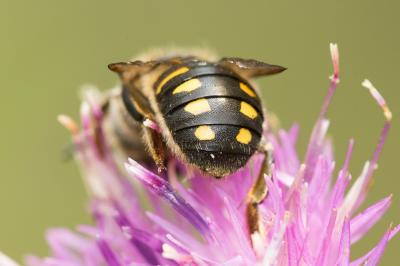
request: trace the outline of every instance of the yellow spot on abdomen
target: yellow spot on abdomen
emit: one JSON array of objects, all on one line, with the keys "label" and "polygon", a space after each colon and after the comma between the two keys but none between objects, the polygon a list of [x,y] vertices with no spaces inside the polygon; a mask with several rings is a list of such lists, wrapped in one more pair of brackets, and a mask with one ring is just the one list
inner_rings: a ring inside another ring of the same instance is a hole
[{"label": "yellow spot on abdomen", "polygon": [[184,108],[185,111],[190,113],[194,115],[198,115],[212,110],[207,100],[203,98],[188,103]]},{"label": "yellow spot on abdomen", "polygon": [[181,84],[173,90],[172,94],[175,94],[183,92],[190,92],[197,89],[201,86],[201,82],[197,79],[190,79],[192,80],[185,81],[185,82]]},{"label": "yellow spot on abdomen", "polygon": [[236,139],[239,143],[246,144],[250,143],[252,139],[252,135],[250,131],[249,130],[245,128],[241,128],[239,131],[239,132],[236,137]]},{"label": "yellow spot on abdomen", "polygon": [[243,100],[241,103],[240,112],[245,115],[251,119],[255,119],[258,115],[257,111],[249,104],[247,102],[243,102]]},{"label": "yellow spot on abdomen", "polygon": [[256,97],[256,95],[252,89],[248,86],[245,84],[244,83],[240,82],[240,89],[250,96],[252,97]]},{"label": "yellow spot on abdomen", "polygon": [[210,126],[202,125],[204,126],[199,126],[195,131],[195,135],[198,140],[211,140],[215,139],[215,134],[213,130],[212,130]]},{"label": "yellow spot on abdomen", "polygon": [[184,73],[190,70],[189,69],[188,67],[182,67],[176,70],[171,73],[161,81],[156,90],[156,94],[159,94],[161,91],[163,86],[169,81],[175,77]]}]

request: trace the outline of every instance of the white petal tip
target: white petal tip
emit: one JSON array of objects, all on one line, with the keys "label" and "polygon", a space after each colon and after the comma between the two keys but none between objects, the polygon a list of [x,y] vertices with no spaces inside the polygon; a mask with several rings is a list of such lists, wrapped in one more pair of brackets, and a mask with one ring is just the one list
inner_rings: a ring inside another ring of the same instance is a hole
[{"label": "white petal tip", "polygon": [[389,108],[386,103],[385,99],[383,97],[370,81],[367,79],[366,79],[362,82],[362,86],[368,89],[374,99],[375,99],[382,109],[385,117],[388,122],[390,122],[392,119],[392,114]]},{"label": "white petal tip", "polygon": [[368,89],[374,86],[372,84],[368,79],[364,79],[362,82],[362,86]]},{"label": "white petal tip", "polygon": [[19,264],[18,264],[7,256],[2,253],[1,251],[0,253],[0,266],[19,266]]},{"label": "white petal tip", "polygon": [[68,130],[71,134],[75,135],[79,133],[79,128],[73,119],[68,116],[61,114],[62,115],[58,115],[57,118],[58,122]]},{"label": "white petal tip", "polygon": [[90,112],[91,109],[89,103],[85,101],[84,100],[81,104],[81,108],[80,111],[82,116],[87,116]]},{"label": "white petal tip", "polygon": [[149,128],[157,132],[160,132],[160,129],[157,123],[156,124],[153,120],[147,119],[146,118],[143,122],[143,124],[144,126]]},{"label": "white petal tip", "polygon": [[179,253],[174,247],[168,244],[164,243],[162,246],[162,256],[167,259],[175,260],[177,262],[181,262],[185,264],[183,265],[187,265],[188,262],[191,262],[190,256]]},{"label": "white petal tip", "polygon": [[125,165],[134,166],[138,165],[138,163],[134,160],[132,158],[128,157],[128,163]]},{"label": "white petal tip", "polygon": [[95,91],[97,93],[98,93],[98,89],[97,86],[94,85],[94,84],[86,83],[88,84],[83,84],[80,89],[82,89],[80,90],[84,92],[87,91],[93,91],[91,92]]},{"label": "white petal tip", "polygon": [[332,78],[333,81],[338,81],[339,69],[339,56],[338,45],[335,43],[330,43],[330,49],[331,57],[333,65],[334,70],[334,74]]},{"label": "white petal tip", "polygon": [[264,239],[259,232],[256,232],[251,235],[251,239],[253,247],[254,250],[257,256],[257,257],[262,258],[263,254],[264,252],[265,254],[265,243]]}]

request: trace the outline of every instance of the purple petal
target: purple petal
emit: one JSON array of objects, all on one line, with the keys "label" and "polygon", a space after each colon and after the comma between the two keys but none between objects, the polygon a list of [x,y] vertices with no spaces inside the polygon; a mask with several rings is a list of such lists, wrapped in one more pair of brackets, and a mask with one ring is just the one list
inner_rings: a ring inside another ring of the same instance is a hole
[{"label": "purple petal", "polygon": [[210,234],[208,224],[194,208],[190,205],[181,197],[175,193],[169,183],[165,180],[149,171],[133,160],[129,158],[129,163],[125,164],[127,171],[131,174],[138,178],[148,186],[153,192],[167,200],[171,204],[174,209],[184,217],[196,228],[197,228],[202,235],[211,241]]},{"label": "purple petal", "polygon": [[47,240],[50,246],[52,251],[56,257],[64,259],[78,264],[81,262],[81,258],[77,254],[77,252],[82,252],[88,248],[91,244],[91,241],[67,229],[52,229],[47,232]]},{"label": "purple petal", "polygon": [[352,157],[354,145],[354,140],[352,139],[350,139],[348,148],[345,159],[343,166],[341,170],[341,171],[343,175],[348,175],[345,173],[347,173],[351,157]]},{"label": "purple petal", "polygon": [[219,265],[224,266],[239,266],[246,265],[246,264],[242,257],[238,256],[234,257],[234,258],[227,261]]},{"label": "purple petal", "polygon": [[305,159],[304,161],[307,166],[305,174],[305,180],[310,181],[314,174],[314,168],[309,166],[311,166],[315,165],[324,148],[323,142],[325,138],[327,130],[329,126],[329,121],[325,119],[318,121],[313,130],[308,146]]},{"label": "purple petal", "polygon": [[[115,220],[118,225],[129,240],[129,241],[139,252],[148,263],[152,265],[159,265],[160,263],[155,252],[159,252],[161,249],[161,242],[156,240],[148,233],[139,229],[135,228],[130,222],[124,214],[122,210],[117,205],[118,214],[115,218]],[[153,243],[157,241],[159,243]]]},{"label": "purple petal", "polygon": [[265,202],[268,206],[267,208],[275,214],[276,218],[275,229],[274,228],[275,232],[278,229],[277,226],[279,223],[279,221],[283,219],[284,211],[285,209],[283,203],[281,192],[279,188],[276,184],[276,183],[271,180],[267,178],[268,196]]},{"label": "purple petal", "polygon": [[[209,254],[214,252],[211,245],[210,247],[202,245],[201,243],[195,236],[184,230],[178,225],[172,223],[160,217],[155,214],[148,212],[147,214],[150,219],[155,223],[165,230],[165,238],[172,242],[172,243],[191,255],[192,256],[204,259],[208,257],[214,257]],[[221,250],[218,250],[218,253],[221,253]]]},{"label": "purple petal", "polygon": [[345,177],[343,174],[339,174],[339,176],[333,189],[332,195],[332,199],[331,208],[337,208],[342,205],[342,204],[344,197],[345,190],[349,184],[350,178]]},{"label": "purple petal", "polygon": [[390,234],[390,229],[389,229],[382,238],[381,240],[371,253],[369,255],[366,261],[365,266],[373,266],[377,265],[382,255],[389,240]]},{"label": "purple petal", "polygon": [[[243,223],[242,216],[238,209],[234,208],[230,203],[228,196],[224,196],[223,198],[226,211],[226,215],[228,215],[227,219],[231,225],[229,234],[232,235],[232,244],[231,242],[232,247],[237,247],[237,250],[239,250],[246,255],[245,257],[249,258],[253,257],[254,253],[251,248],[250,242],[249,240],[246,226]],[[223,195],[224,193],[223,191],[219,192]]]},{"label": "purple petal", "polygon": [[367,175],[369,167],[369,162],[366,162],[360,175],[353,184],[346,196],[343,207],[350,216],[355,211],[356,211],[360,205],[361,200],[359,199],[364,198],[364,194],[366,194],[366,189],[365,189],[367,182]]},{"label": "purple petal", "polygon": [[290,216],[287,212],[279,223],[278,227],[273,234],[270,242],[262,260],[261,265],[273,265],[277,263],[274,263],[280,260],[278,258],[280,251],[281,248],[283,245],[285,250],[286,248],[284,241],[284,240],[286,229],[290,219]]},{"label": "purple petal", "polygon": [[177,239],[185,245],[188,245],[197,243],[197,240],[188,232],[184,230],[178,225],[174,224],[163,218],[153,213],[149,212],[147,212],[147,216],[156,224],[162,228],[166,232],[171,235],[175,238]]},{"label": "purple petal", "polygon": [[326,156],[321,155],[318,159],[314,170],[314,175],[310,183],[309,188],[309,194],[307,204],[307,210],[315,210],[318,205],[322,205],[326,202],[321,199],[325,199],[329,191],[329,184],[334,168],[334,163],[328,160]]},{"label": "purple petal", "polygon": [[372,175],[376,168],[378,159],[379,159],[381,153],[389,131],[391,127],[391,123],[390,121],[386,121],[383,128],[382,128],[380,136],[377,144],[374,151],[368,168],[365,174],[364,181],[363,183],[362,181],[362,187],[359,189],[362,191],[355,200],[354,207],[356,209],[363,203],[366,197],[366,191],[368,186],[369,186]]},{"label": "purple petal", "polygon": [[352,219],[351,220],[351,240],[352,244],[356,242],[364,236],[369,230],[384,214],[390,206],[392,197],[391,195],[387,197],[371,206],[361,213]]},{"label": "purple petal", "polygon": [[343,166],[339,172],[339,174],[332,192],[333,196],[332,197],[332,208],[339,208],[339,206],[341,206],[344,199],[344,194],[347,187],[351,178],[351,177],[348,173],[348,169],[353,150],[354,142],[355,141],[351,140],[350,139],[348,148],[346,153],[345,160]]},{"label": "purple petal", "polygon": [[368,264],[371,265],[377,265],[378,262],[383,253],[388,241],[392,239],[400,230],[400,224],[395,227],[395,228],[391,229],[389,228],[384,235],[380,241],[377,246],[376,246],[365,255],[356,260],[352,262],[351,262],[350,266],[358,266],[362,264],[367,265],[363,263],[370,263],[372,258],[372,262],[376,264]]},{"label": "purple petal", "polygon": [[98,247],[104,258],[107,263],[107,265],[112,266],[119,266],[121,265],[118,261],[116,256],[108,244],[104,240],[100,239],[97,242]]},{"label": "purple petal", "polygon": [[288,265],[290,266],[294,266],[299,265],[299,257],[297,245],[296,240],[293,234],[293,229],[291,225],[287,230],[286,233],[287,248],[288,260]]},{"label": "purple petal", "polygon": [[337,214],[337,210],[333,209],[331,212],[329,221],[326,229],[324,233],[323,234],[323,240],[322,245],[319,252],[317,263],[316,265],[325,265],[325,260],[327,256],[329,253],[330,249],[329,249],[331,241],[333,231],[335,226]]},{"label": "purple petal", "polygon": [[349,265],[350,253],[350,222],[348,218],[346,217],[343,224],[340,240],[339,247],[338,255],[339,257],[336,264],[335,265],[345,266]]}]

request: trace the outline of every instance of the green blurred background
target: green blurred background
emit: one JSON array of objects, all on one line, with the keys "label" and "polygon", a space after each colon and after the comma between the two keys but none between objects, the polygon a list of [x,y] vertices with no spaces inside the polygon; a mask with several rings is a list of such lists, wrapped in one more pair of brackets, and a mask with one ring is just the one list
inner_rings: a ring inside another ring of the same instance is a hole
[{"label": "green blurred background", "polygon": [[[328,114],[332,121],[330,134],[334,139],[338,165],[342,163],[346,146],[350,137],[356,138],[355,152],[351,167],[354,177],[359,174],[364,161],[369,159],[383,122],[381,111],[360,84],[366,76],[372,80],[386,98],[394,114],[394,123],[367,202],[371,203],[393,192],[394,201],[391,209],[373,230],[352,251],[353,258],[368,250],[376,243],[390,222],[400,222],[400,196],[398,155],[400,148],[400,91],[398,87],[400,54],[399,15],[400,4],[396,1],[242,1],[238,3],[231,1],[57,1],[44,0],[28,1],[2,1],[0,6],[0,74],[1,99],[0,110],[1,131],[0,146],[0,249],[19,261],[28,253],[46,255],[45,230],[50,227],[64,226],[73,228],[76,224],[91,222],[85,211],[86,196],[76,167],[73,162],[62,162],[62,150],[69,142],[69,135],[55,121],[57,114],[64,113],[77,117],[79,107],[78,90],[82,84],[92,83],[105,90],[116,83],[116,76],[107,70],[107,63],[124,60],[151,47],[161,47],[170,45],[211,47],[222,55],[255,58],[290,68],[284,74],[261,80],[263,95],[270,110],[278,114],[284,127],[288,127],[294,122],[299,122],[302,128],[299,149],[302,153],[327,89],[331,66],[328,44],[333,41],[339,44],[341,60],[341,83]],[[400,240],[399,236],[390,243],[381,265],[393,265],[397,262]]]}]

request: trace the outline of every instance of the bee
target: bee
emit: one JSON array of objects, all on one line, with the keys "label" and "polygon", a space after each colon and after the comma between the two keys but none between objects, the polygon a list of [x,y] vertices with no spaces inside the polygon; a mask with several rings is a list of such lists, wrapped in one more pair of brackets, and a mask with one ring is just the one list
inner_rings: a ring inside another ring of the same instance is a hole
[{"label": "bee", "polygon": [[166,161],[173,156],[210,176],[220,178],[233,173],[245,165],[254,153],[261,152],[266,154],[261,172],[248,194],[247,205],[247,217],[250,234],[258,230],[258,218],[257,205],[267,196],[267,189],[263,175],[268,171],[269,158],[268,151],[262,141],[265,113],[260,95],[252,81],[253,78],[280,73],[287,68],[251,59],[231,57],[218,59],[203,52],[173,52],[130,61],[108,64],[109,69],[117,73],[121,80],[121,86],[114,91],[114,96],[108,99],[107,108],[108,131],[111,131],[120,147],[135,160],[147,163],[153,161],[160,170],[164,169]]}]

